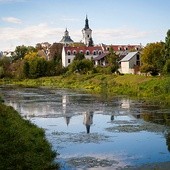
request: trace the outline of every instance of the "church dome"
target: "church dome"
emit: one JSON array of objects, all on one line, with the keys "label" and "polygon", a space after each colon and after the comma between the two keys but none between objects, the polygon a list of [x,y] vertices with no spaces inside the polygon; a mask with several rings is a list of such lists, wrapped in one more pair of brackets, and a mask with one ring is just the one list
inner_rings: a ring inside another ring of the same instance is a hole
[{"label": "church dome", "polygon": [[67,27],[64,33],[64,35],[60,42],[60,43],[67,44],[73,43],[74,41],[70,38],[69,33],[67,29]]}]

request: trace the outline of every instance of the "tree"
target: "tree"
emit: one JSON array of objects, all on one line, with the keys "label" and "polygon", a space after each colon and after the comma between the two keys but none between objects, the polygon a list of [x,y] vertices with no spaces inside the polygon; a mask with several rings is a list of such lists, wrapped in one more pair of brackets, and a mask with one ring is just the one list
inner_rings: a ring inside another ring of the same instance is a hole
[{"label": "tree", "polygon": [[26,47],[28,46],[21,45],[23,46],[17,46],[14,52],[13,58],[14,60],[23,59],[25,55],[29,53],[30,52],[36,52],[37,51],[34,47],[30,46]]},{"label": "tree", "polygon": [[110,68],[112,74],[113,73],[117,71],[119,67],[118,62],[118,57],[112,47],[111,49],[110,47],[109,52],[109,53],[106,58],[107,63]]},{"label": "tree", "polygon": [[78,61],[85,59],[85,58],[84,54],[80,53],[77,53],[75,56],[74,61],[76,60],[80,60]]},{"label": "tree", "polygon": [[165,56],[166,60],[169,59],[170,59],[170,30],[168,30],[167,33],[167,35],[165,39]]},{"label": "tree", "polygon": [[164,44],[163,42],[156,42],[158,43],[153,43],[147,44],[145,48],[143,49],[141,57],[142,66],[141,67],[141,72],[147,73],[150,72],[152,76],[153,75],[159,75],[157,74],[162,73],[164,64],[165,64],[165,58],[163,54]]},{"label": "tree", "polygon": [[36,78],[44,76],[46,76],[47,70],[47,62],[44,58],[37,56],[39,55],[35,52],[31,52],[27,54],[24,58],[25,62],[24,66],[24,70],[23,68],[25,76],[27,75],[30,78]]},{"label": "tree", "polygon": [[89,71],[93,69],[93,62],[91,60],[87,59],[82,59],[84,60],[74,60],[69,66],[69,70],[72,72],[84,73],[83,74],[88,72]]}]

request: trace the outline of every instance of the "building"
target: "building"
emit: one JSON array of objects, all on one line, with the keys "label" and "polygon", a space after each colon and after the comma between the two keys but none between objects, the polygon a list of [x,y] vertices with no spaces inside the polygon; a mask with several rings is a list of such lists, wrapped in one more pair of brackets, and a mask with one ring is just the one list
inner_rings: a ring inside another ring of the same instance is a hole
[{"label": "building", "polygon": [[85,22],[85,26],[82,30],[83,38],[82,42],[87,46],[93,46],[92,33],[92,31],[89,27],[89,22],[87,16],[86,17]]},{"label": "building", "polygon": [[100,46],[89,47],[85,46],[76,47],[64,46],[62,52],[62,63],[63,67],[67,67],[74,59],[76,54],[79,53],[85,54],[84,55],[86,59],[90,59],[90,60],[98,56],[103,53],[102,47]]},{"label": "building", "polygon": [[61,43],[65,45],[66,45],[70,44],[74,42],[69,35],[69,33],[67,29],[67,27],[64,33],[64,35],[60,42]]},{"label": "building", "polygon": [[131,52],[127,54],[129,55],[126,55],[121,61],[120,59],[121,66],[120,70],[119,68],[120,73],[127,74],[137,74],[139,72],[140,62],[140,54],[137,50],[136,52]]}]

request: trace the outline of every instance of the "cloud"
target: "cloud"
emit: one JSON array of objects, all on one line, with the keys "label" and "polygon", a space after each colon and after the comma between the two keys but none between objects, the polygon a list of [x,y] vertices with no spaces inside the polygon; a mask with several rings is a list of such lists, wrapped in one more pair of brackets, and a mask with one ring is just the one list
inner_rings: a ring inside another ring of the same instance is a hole
[{"label": "cloud", "polygon": [[120,43],[124,41],[124,42],[128,42],[128,41],[130,42],[139,40],[143,38],[145,38],[151,33],[144,31],[142,31],[131,28],[120,28],[118,29],[96,29],[94,32],[94,37],[98,40],[96,41],[105,42],[109,42],[113,44],[114,42],[119,43],[120,41]]},{"label": "cloud", "polygon": [[2,20],[9,23],[20,24],[23,22],[19,19],[14,17],[3,17]]},{"label": "cloud", "polygon": [[14,48],[18,45],[23,45],[21,44],[28,45],[34,45],[39,42],[42,42],[47,41],[52,43],[54,42],[58,42],[62,37],[64,33],[64,29],[62,28],[52,28],[47,25],[48,24],[43,23],[42,24],[36,25],[32,25],[28,27],[22,28],[3,27],[1,28],[0,26],[0,37],[1,47],[0,51],[3,49]]},{"label": "cloud", "polygon": [[[16,46],[21,45],[33,45],[33,47],[36,43],[43,42],[48,42],[50,43],[59,42],[62,38],[64,34],[65,28],[58,28],[52,27],[45,23],[42,23],[38,25],[33,25],[23,28],[19,27],[15,28],[11,27],[0,27],[0,37],[1,47],[0,51],[6,49],[13,48],[14,50]],[[132,28],[120,28],[118,29],[93,29],[93,35],[92,33],[93,39],[95,44],[103,43],[108,44],[137,44],[142,43],[145,38],[147,42],[149,40],[147,39],[156,34],[152,32],[152,33],[144,31],[136,30]],[[81,39],[82,41],[82,34],[81,29],[69,29],[69,34],[74,41],[79,43]]]}]

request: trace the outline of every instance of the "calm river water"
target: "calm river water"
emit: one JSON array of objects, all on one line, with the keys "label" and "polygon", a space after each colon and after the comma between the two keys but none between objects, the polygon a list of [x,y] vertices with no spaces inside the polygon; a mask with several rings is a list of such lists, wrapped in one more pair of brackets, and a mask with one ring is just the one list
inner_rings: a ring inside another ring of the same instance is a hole
[{"label": "calm river water", "polygon": [[45,130],[47,138],[52,145],[53,149],[60,153],[60,154],[57,160],[62,164],[62,170],[66,169],[77,170],[83,170],[88,169],[93,170],[98,169],[103,170],[120,169],[131,166],[139,166],[144,164],[170,161],[170,127],[165,125],[170,125],[170,109],[160,108],[158,106],[147,104],[144,102],[121,97],[116,97],[109,100],[105,100],[101,97],[88,94],[78,91],[58,89],[34,88],[13,88],[1,87],[0,91],[3,95],[6,104],[12,106],[24,117]]}]

